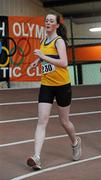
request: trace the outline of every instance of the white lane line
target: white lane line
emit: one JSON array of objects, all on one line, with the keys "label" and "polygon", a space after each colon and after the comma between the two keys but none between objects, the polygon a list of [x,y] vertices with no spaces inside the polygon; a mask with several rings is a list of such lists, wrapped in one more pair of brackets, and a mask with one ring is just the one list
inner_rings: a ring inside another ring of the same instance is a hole
[{"label": "white lane line", "polygon": [[7,123],[19,122],[28,121],[34,120],[38,120],[38,117],[34,117],[30,118],[26,118],[18,119],[8,120],[0,121],[0,124]]},{"label": "white lane line", "polygon": [[[34,120],[38,120],[38,117],[32,117],[28,118],[17,119],[9,120],[11,119],[7,120],[0,121],[0,124],[7,123],[19,122],[26,121]],[[100,114],[101,112],[101,111],[92,111],[90,112],[86,112],[76,113],[72,113],[68,116],[76,116],[87,115]],[[60,116],[58,115],[51,115],[50,118],[57,118]]]},{"label": "white lane line", "polygon": [[84,97],[74,98],[71,99],[75,101],[76,100],[82,100],[95,99],[100,99],[101,97],[101,96],[92,96],[88,97]]},{"label": "white lane line", "polygon": [[[0,144],[0,147],[6,147],[10,146],[23,144],[27,143],[34,142],[34,139],[31,139],[27,140],[15,142],[4,144]],[[101,129],[97,130],[96,130],[81,132],[75,134],[77,135],[85,135],[97,133],[101,133]],[[60,135],[48,137],[45,138],[45,140],[51,140],[61,138],[67,137],[69,135],[65,134],[64,135]]]},{"label": "white lane line", "polygon": [[75,113],[70,114],[70,116],[77,116],[86,115],[97,114],[101,113],[101,111],[90,111],[92,112],[87,112]]},{"label": "white lane line", "polygon": [[24,102],[12,102],[4,103],[0,103],[0,106],[11,105],[16,105],[29,104],[35,104],[39,102],[37,101],[24,101],[26,102],[22,101]]},{"label": "white lane line", "polygon": [[[38,120],[38,117],[29,117],[31,118],[26,118],[18,119],[8,120],[0,121],[0,124],[5,123],[19,122],[26,121],[34,120]],[[48,118],[56,118],[60,116],[57,115],[52,115]]]},{"label": "white lane line", "polygon": [[62,168],[68,167],[71,166],[83,163],[95,160],[101,159],[101,155],[97,155],[99,156],[96,156],[85,159],[74,162],[73,162],[62,164],[55,166],[44,169],[36,172],[33,172],[29,173],[16,177],[10,180],[22,180],[33,176],[48,172]]},{"label": "white lane line", "polygon": [[[37,101],[24,101],[26,102],[22,101],[24,102],[12,102],[4,103],[0,103],[0,106],[11,105],[16,105],[29,104],[35,104],[39,102]],[[95,99],[100,99],[101,97],[101,96],[92,96],[90,97],[82,97],[76,98],[72,98],[73,101],[78,100],[82,100]]]}]

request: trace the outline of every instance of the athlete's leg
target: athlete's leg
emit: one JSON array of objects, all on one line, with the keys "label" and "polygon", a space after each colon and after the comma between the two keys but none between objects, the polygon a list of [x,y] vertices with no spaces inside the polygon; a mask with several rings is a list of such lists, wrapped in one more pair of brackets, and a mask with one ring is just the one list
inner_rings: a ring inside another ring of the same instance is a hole
[{"label": "athlete's leg", "polygon": [[76,136],[74,125],[72,123],[69,119],[69,117],[70,105],[66,107],[64,107],[58,106],[59,115],[61,123],[65,130],[69,136],[71,140],[72,144],[73,154],[73,160],[77,161],[78,160],[80,159],[81,155],[81,138]]},{"label": "athlete's leg", "polygon": [[33,156],[29,158],[28,157],[27,164],[32,167],[36,170],[41,169],[40,153],[41,153],[43,143],[44,143],[45,136],[47,124],[49,119],[49,117],[51,110],[54,98],[54,94],[52,92],[52,87],[49,87],[42,85],[40,89],[38,101],[39,102],[38,105],[38,121],[35,133],[35,137],[34,152],[34,156]]},{"label": "athlete's leg", "polygon": [[71,85],[69,84],[65,84],[67,85],[59,86],[57,87],[56,92],[56,99],[58,107],[58,111],[60,119],[60,121],[62,125],[68,134],[71,140],[73,145],[77,142],[76,140],[75,129],[72,123],[70,122],[69,117],[70,108],[71,100],[71,93],[72,95],[71,89]]},{"label": "athlete's leg", "polygon": [[73,145],[75,145],[77,142],[76,138],[74,125],[72,123],[69,119],[70,105],[65,107],[58,106],[58,111],[61,124],[69,136]]},{"label": "athlete's leg", "polygon": [[40,157],[40,155],[43,143],[44,143],[45,136],[47,123],[48,123],[50,112],[51,112],[52,104],[48,103],[39,103],[38,106],[38,113],[39,117],[37,126],[35,134],[35,144],[34,148],[35,146],[35,152],[34,150],[35,155]]},{"label": "athlete's leg", "polygon": [[65,130],[69,136],[72,143],[73,153],[73,160],[79,160],[81,156],[81,141],[80,137],[76,137],[75,128],[72,122],[70,121],[69,116],[71,101],[71,88],[70,84],[67,84],[67,85],[59,87],[57,90],[56,96],[56,100],[58,105],[58,111],[60,119],[60,121]]},{"label": "athlete's leg", "polygon": [[38,109],[39,117],[36,130],[35,133],[35,141],[34,150],[34,154],[33,156],[28,158],[27,161],[27,165],[31,167],[35,170],[40,170],[41,168],[41,164],[40,155],[43,143],[44,143],[46,128],[48,122],[51,109],[52,105],[53,104],[47,103],[39,103],[38,105]]}]

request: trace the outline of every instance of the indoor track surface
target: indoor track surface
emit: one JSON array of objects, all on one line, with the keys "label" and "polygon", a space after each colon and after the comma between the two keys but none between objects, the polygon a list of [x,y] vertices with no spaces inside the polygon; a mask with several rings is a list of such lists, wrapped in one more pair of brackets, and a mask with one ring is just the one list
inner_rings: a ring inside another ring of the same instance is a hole
[{"label": "indoor track surface", "polygon": [[29,180],[101,180],[101,85],[91,85],[87,86],[78,86],[72,87],[73,93],[72,103],[71,108],[70,115],[70,119],[75,126],[77,135],[81,136],[82,142],[82,156],[80,160],[76,162],[72,160],[72,152],[70,140],[61,126],[58,117],[56,105],[56,102],[54,102],[49,122],[47,129],[46,139],[43,147],[41,156],[42,166],[42,170],[38,171],[35,171],[26,165],[26,161],[29,156],[33,155],[34,145],[34,134],[38,118],[37,107],[38,103],[37,102],[38,93],[39,89],[14,89],[0,90],[0,180],[20,180],[24,179]]}]

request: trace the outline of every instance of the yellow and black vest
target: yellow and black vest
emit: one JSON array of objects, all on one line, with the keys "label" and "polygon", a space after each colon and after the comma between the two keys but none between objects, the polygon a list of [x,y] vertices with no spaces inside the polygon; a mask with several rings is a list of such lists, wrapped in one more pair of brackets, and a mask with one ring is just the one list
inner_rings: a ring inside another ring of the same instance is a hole
[{"label": "yellow and black vest", "polygon": [[[43,61],[42,64],[42,74],[41,83],[42,85],[53,86],[59,86],[64,85],[70,83],[70,79],[69,75],[68,68],[66,68],[58,67],[46,62],[47,61]],[[62,37],[58,36],[50,42],[49,43],[45,43],[46,41],[46,37],[42,42],[40,48],[41,51],[47,56],[55,58],[56,58],[58,61],[59,57],[56,47],[56,41]]]}]

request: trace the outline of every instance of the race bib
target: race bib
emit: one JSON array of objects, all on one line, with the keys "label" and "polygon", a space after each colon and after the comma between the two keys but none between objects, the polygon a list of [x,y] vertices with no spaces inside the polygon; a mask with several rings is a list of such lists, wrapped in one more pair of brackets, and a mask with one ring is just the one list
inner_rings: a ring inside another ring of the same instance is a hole
[{"label": "race bib", "polygon": [[55,71],[55,66],[49,63],[45,62],[43,62],[42,65],[42,74],[50,73],[51,72]]}]

